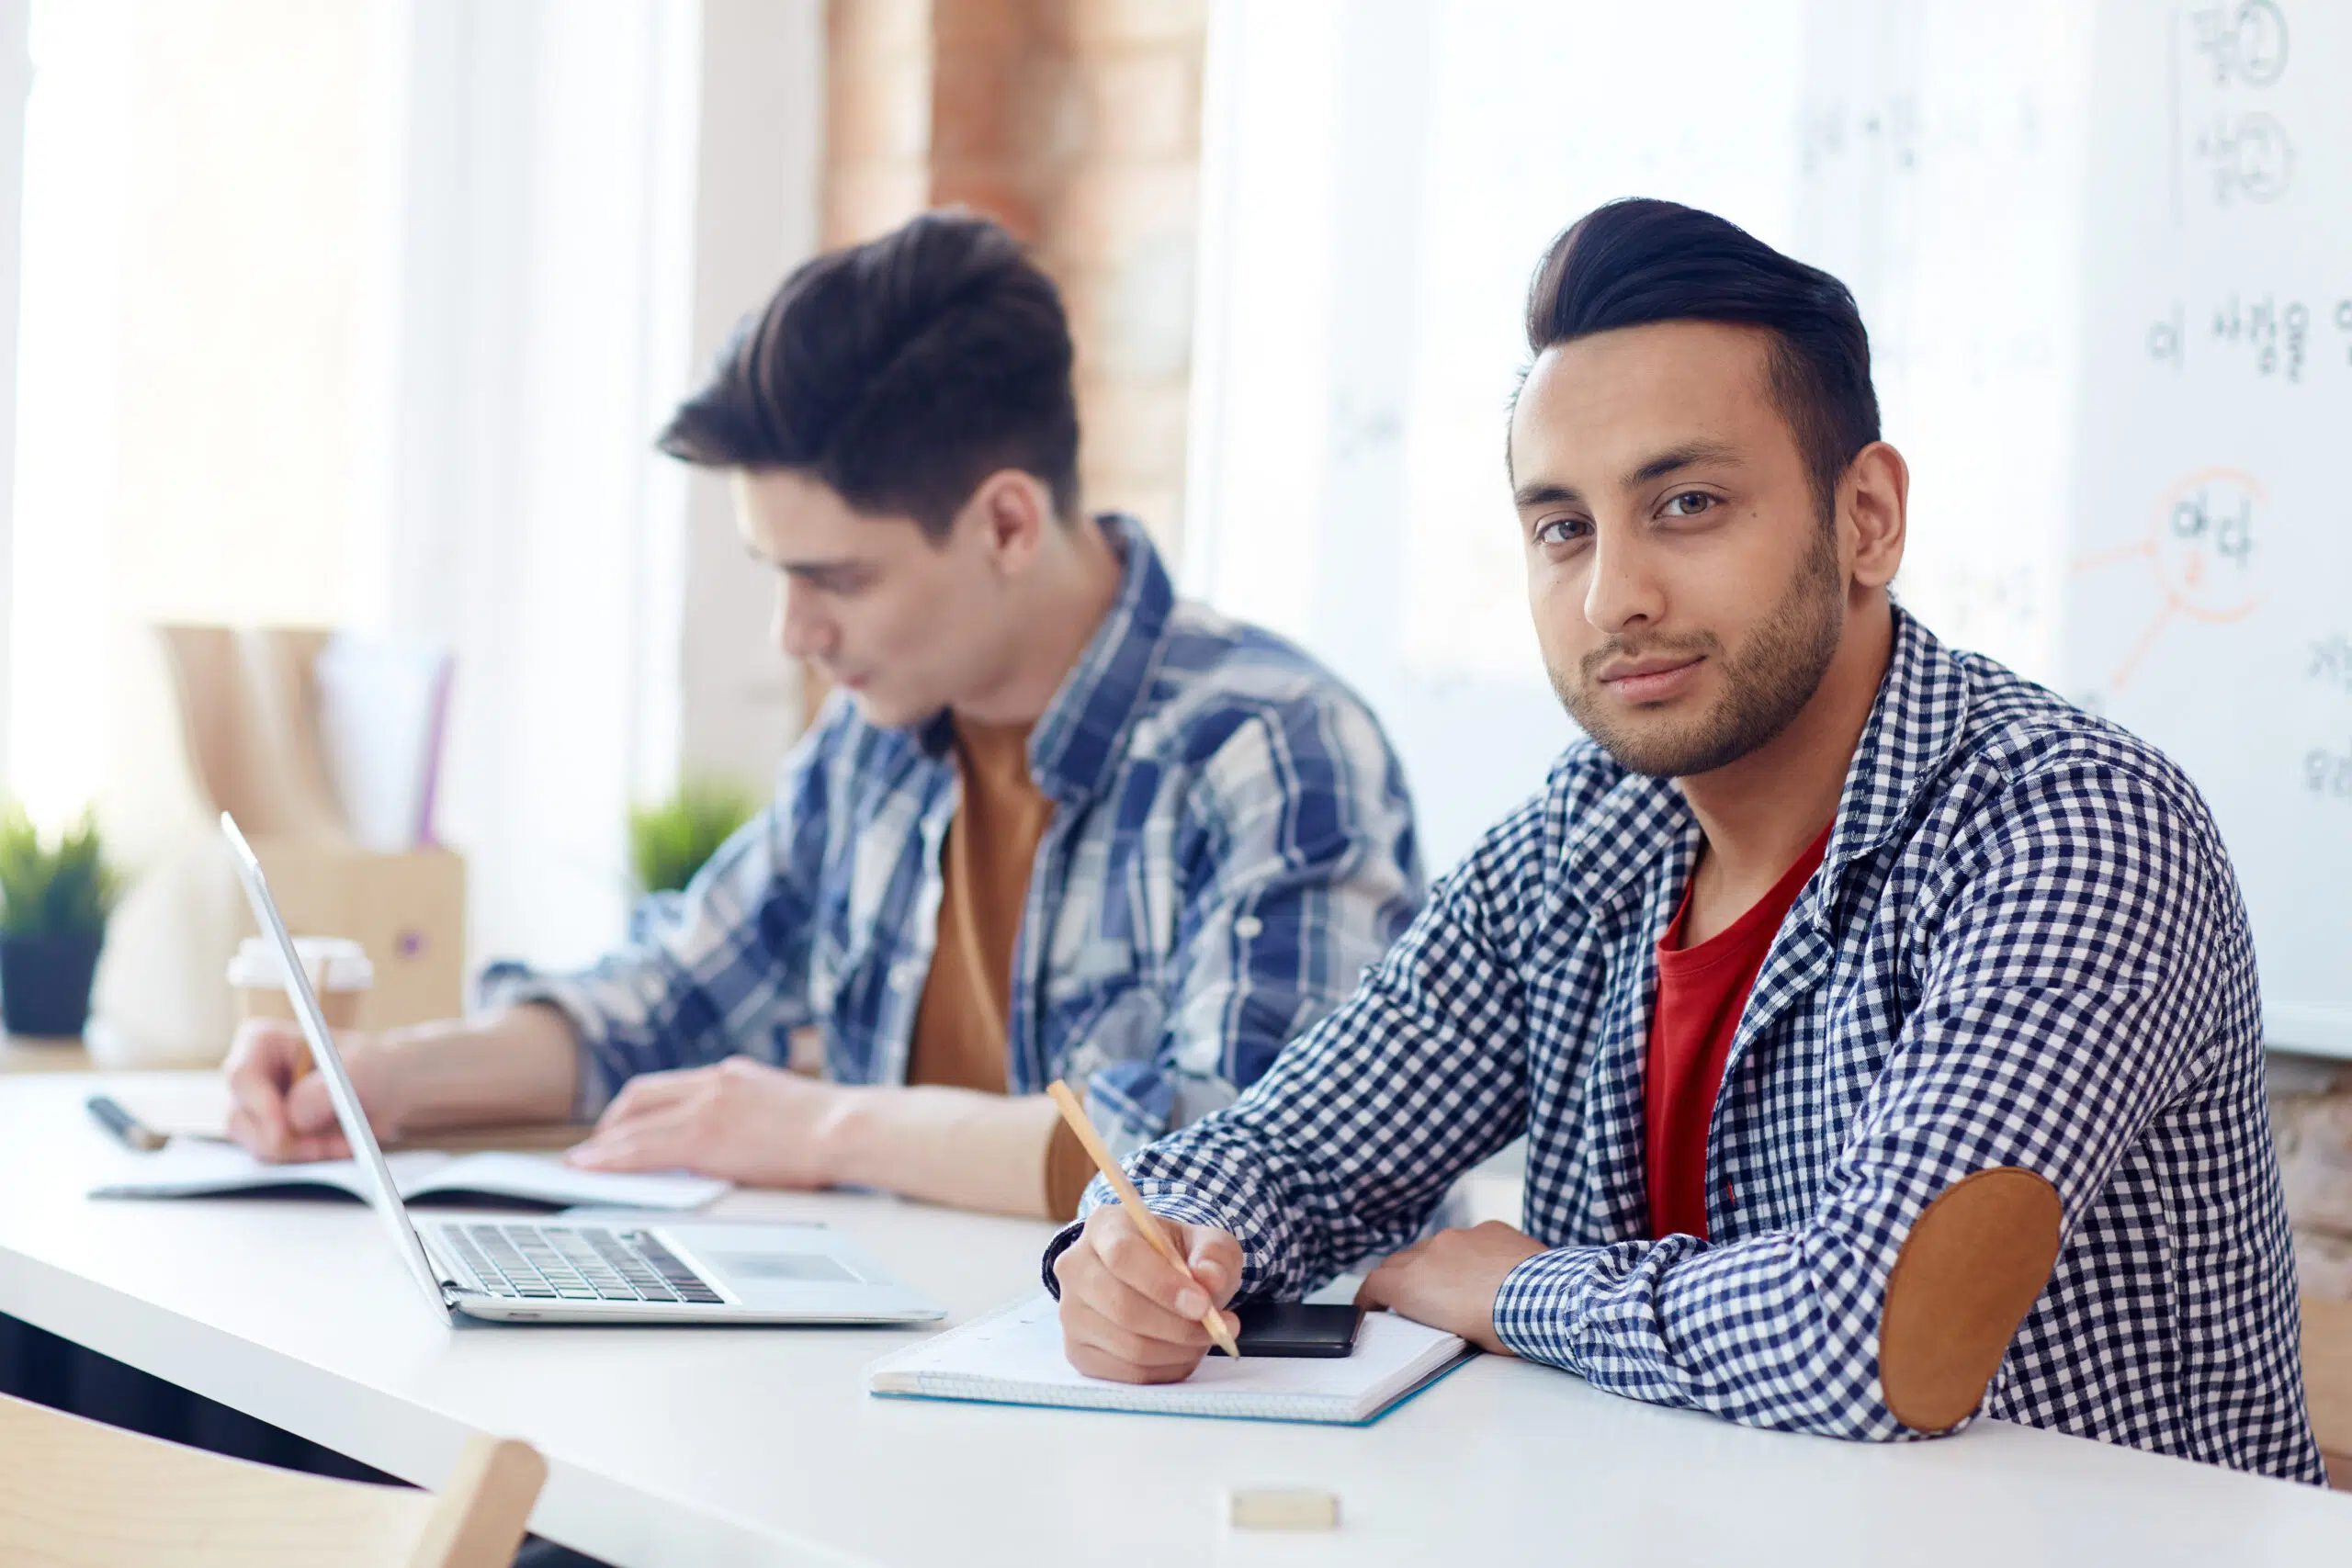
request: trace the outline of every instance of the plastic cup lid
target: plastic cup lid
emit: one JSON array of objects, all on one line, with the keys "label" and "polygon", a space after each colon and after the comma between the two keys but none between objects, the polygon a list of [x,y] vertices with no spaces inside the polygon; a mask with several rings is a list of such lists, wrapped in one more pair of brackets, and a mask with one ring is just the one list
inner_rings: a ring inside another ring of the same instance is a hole
[{"label": "plastic cup lid", "polygon": [[[316,975],[323,965],[323,989],[336,991],[362,990],[371,987],[374,977],[372,964],[361,944],[351,939],[305,936],[295,938],[296,950],[306,969]],[[245,938],[229,965],[227,980],[232,987],[263,989],[282,989],[285,983],[282,967],[274,943],[262,936]]]}]

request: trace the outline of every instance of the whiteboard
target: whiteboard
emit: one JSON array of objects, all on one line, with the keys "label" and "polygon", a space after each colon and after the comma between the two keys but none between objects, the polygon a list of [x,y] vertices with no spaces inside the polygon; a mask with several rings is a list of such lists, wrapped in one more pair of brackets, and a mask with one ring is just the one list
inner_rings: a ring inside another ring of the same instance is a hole
[{"label": "whiteboard", "polygon": [[2074,536],[2063,598],[2062,663],[2067,694],[2154,742],[2188,771],[2211,804],[2238,873],[2254,926],[2268,1034],[2273,1044],[2352,1057],[2352,7],[2335,0],[2242,0],[2203,6],[2114,1],[2103,9],[2094,90],[2084,254],[2086,279]]}]

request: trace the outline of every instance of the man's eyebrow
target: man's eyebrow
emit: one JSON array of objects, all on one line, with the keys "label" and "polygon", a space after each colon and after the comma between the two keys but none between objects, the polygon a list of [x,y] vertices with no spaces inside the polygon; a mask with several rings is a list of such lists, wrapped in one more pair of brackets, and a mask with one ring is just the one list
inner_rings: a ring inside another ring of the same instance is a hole
[{"label": "man's eyebrow", "polygon": [[808,581],[841,579],[854,576],[861,569],[861,563],[854,560],[817,560],[813,561],[769,562],[772,567],[787,576]]},{"label": "man's eyebrow", "polygon": [[[1701,440],[1668,449],[1642,462],[1626,475],[1621,483],[1627,491],[1642,488],[1685,468],[1710,463],[1736,464],[1740,461],[1738,450],[1726,443]],[[1581,502],[1583,495],[1574,487],[1554,481],[1532,481],[1514,490],[1514,507],[1524,510],[1555,504]]]},{"label": "man's eyebrow", "polygon": [[1551,482],[1536,481],[1517,488],[1514,492],[1514,505],[1519,511],[1553,504],[1574,503],[1581,499],[1579,493],[1571,487]]},{"label": "man's eyebrow", "polygon": [[850,560],[779,561],[747,540],[743,546],[747,557],[763,568],[804,580],[819,579],[843,575],[855,570],[859,563]]},{"label": "man's eyebrow", "polygon": [[1623,488],[1630,490],[1642,488],[1685,468],[1710,463],[1737,464],[1739,456],[1736,448],[1725,443],[1702,440],[1684,444],[1652,457],[1630,471],[1623,481]]}]

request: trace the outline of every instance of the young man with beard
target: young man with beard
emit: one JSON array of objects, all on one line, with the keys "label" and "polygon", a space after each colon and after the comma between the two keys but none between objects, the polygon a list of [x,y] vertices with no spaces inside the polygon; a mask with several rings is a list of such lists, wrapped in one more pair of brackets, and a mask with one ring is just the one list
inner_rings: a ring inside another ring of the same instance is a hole
[{"label": "young man with beard", "polygon": [[[1204,1352],[1208,1302],[1298,1297],[1360,1258],[1386,1252],[1359,1298],[1637,1398],[1769,1427],[1871,1440],[1925,1437],[1985,1414],[2301,1481],[2323,1480],[2302,1400],[2291,1254],[2266,1111],[2253,951],[2229,862],[2194,787],[2155,750],[1982,658],[1951,651],[1889,598],[1905,542],[1907,468],[1880,436],[1863,325],[1844,286],[1703,212],[1643,200],[1600,208],[1557,240],[1531,289],[1528,371],[1510,418],[1510,460],[1534,620],[1555,687],[1588,736],[1559,759],[1543,793],[1487,835],[1351,1001],[1290,1048],[1248,1097],[1127,1161],[1147,1202],[1178,1224],[1193,1278],[1157,1258],[1117,1206],[1098,1207],[1047,1253],[1070,1360],[1091,1374],[1145,1382],[1185,1377]],[[1528,1140],[1524,1229],[1492,1224],[1412,1243],[1453,1178],[1523,1133]]]},{"label": "young man with beard", "polygon": [[[972,1209],[1067,1216],[1093,1168],[1042,1091],[1056,1076],[1079,1083],[1113,1142],[1130,1149],[1223,1104],[1263,1072],[1283,1042],[1335,1007],[1409,919],[1421,890],[1410,808],[1398,763],[1364,705],[1294,646],[1176,598],[1161,557],[1136,520],[1080,512],[1071,343],[1058,291],[1003,229],[969,214],[938,213],[804,265],[734,334],[709,385],[681,407],[660,443],[672,457],[731,474],[746,548],[777,577],[780,649],[821,669],[836,691],[786,763],[774,802],[718,851],[653,937],[578,975],[505,974],[476,1017],[352,1039],[349,1070],[371,1119],[387,1135],[474,1123],[601,1116],[574,1162],[605,1170],[685,1168],[750,1185],[861,1184]],[[232,1053],[235,1135],[268,1158],[331,1158],[345,1152],[321,1083],[292,1077],[307,1048],[288,1026],[253,1022]],[[787,1037],[811,1023],[824,1032],[825,1078],[787,1071]]]}]

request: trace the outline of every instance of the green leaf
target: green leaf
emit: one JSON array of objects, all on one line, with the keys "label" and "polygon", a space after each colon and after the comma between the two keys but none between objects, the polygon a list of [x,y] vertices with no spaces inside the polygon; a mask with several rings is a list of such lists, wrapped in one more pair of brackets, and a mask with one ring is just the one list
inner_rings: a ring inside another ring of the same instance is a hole
[{"label": "green leaf", "polygon": [[676,793],[665,803],[632,809],[629,821],[632,868],[640,892],[682,890],[725,841],[765,805],[759,793],[735,781],[691,778],[682,781]]},{"label": "green leaf", "polygon": [[101,933],[122,891],[120,877],[104,858],[102,839],[92,810],[85,809],[77,822],[46,841],[19,801],[0,806],[0,931],[13,936],[51,936]]}]

